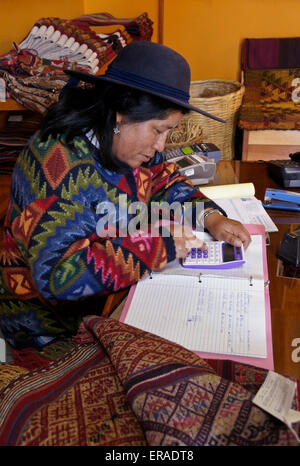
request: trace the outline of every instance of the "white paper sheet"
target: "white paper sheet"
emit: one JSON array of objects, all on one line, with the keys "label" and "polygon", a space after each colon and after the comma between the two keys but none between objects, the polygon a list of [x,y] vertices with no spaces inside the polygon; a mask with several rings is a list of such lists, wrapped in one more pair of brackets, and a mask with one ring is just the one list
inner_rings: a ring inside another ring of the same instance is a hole
[{"label": "white paper sheet", "polygon": [[138,283],[124,322],[139,328],[148,331],[175,342],[193,351],[197,351],[266,358],[266,338],[264,294],[262,290],[250,287],[248,280],[231,280],[206,276],[200,284],[197,277],[177,276],[170,276],[162,274],[157,274],[152,278],[146,278]]}]

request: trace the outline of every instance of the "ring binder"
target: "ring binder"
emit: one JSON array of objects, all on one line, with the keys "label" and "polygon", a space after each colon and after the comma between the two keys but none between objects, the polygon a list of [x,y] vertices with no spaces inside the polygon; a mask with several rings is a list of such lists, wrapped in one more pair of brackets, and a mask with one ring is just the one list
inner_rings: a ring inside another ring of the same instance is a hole
[{"label": "ring binder", "polygon": [[153,280],[141,280],[131,289],[120,319],[127,324],[150,331],[188,348],[204,357],[223,359],[229,359],[273,370],[273,356],[271,323],[265,240],[265,228],[260,225],[246,225],[252,240],[246,252],[246,262],[242,267],[228,270],[205,270],[183,269],[178,260],[167,265],[165,269],[158,272],[153,271]]}]

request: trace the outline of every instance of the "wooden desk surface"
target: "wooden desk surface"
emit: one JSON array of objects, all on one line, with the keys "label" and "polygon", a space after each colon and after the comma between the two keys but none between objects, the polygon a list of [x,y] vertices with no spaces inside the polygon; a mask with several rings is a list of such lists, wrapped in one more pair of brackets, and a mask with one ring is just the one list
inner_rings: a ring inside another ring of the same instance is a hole
[{"label": "wooden desk surface", "polygon": [[[286,278],[277,275],[278,260],[276,256],[284,232],[296,229],[300,223],[300,212],[296,213],[285,211],[276,211],[268,208],[268,213],[278,228],[279,231],[275,233],[270,233],[270,244],[267,248],[268,269],[270,282],[269,288],[270,292],[272,327],[273,347],[275,371],[287,375],[300,379],[300,279]],[[253,182],[255,189],[255,195],[258,199],[263,200],[266,188],[273,188],[284,189],[270,178],[267,172],[267,165],[262,162],[220,161],[218,165],[216,177],[214,181],[217,184],[224,184]],[[300,192],[300,189],[288,189],[295,192]]]}]

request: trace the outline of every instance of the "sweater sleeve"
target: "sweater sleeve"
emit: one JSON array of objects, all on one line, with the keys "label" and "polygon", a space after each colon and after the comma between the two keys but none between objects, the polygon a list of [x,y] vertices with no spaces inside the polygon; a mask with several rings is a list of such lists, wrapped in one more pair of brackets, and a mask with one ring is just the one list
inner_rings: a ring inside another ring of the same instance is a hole
[{"label": "sweater sleeve", "polygon": [[[175,259],[175,246],[172,238],[163,238],[157,233],[150,232],[144,236],[102,237],[97,234],[97,223],[100,219],[95,205],[103,199],[116,200],[116,188],[103,181],[91,160],[83,157],[75,158],[74,154],[65,154],[64,161],[65,172],[64,177],[56,165],[55,177],[51,177],[49,165],[45,161],[39,166],[36,159],[27,152],[19,162],[17,170],[18,174],[14,181],[14,205],[20,213],[10,220],[12,233],[27,263],[37,290],[43,298],[52,302],[80,299],[89,296],[109,293],[128,287],[147,275],[152,270],[161,270],[169,260]],[[58,146],[51,149],[56,162],[60,161],[65,148]],[[29,183],[25,182],[26,178],[34,179],[31,184],[31,191],[28,197],[29,203],[24,200],[25,187],[29,189]],[[43,159],[47,162],[49,154]],[[33,173],[33,167],[38,170]]]},{"label": "sweater sleeve", "polygon": [[202,209],[212,208],[217,209],[225,216],[227,216],[225,211],[213,201],[206,197],[199,188],[195,187],[186,177],[180,175],[177,170],[176,164],[168,162],[164,162],[160,164],[155,165],[151,168],[153,175],[152,203],[154,201],[159,203],[166,202],[170,205],[173,203],[178,202],[186,207],[190,211],[188,217],[192,227],[196,228],[197,225],[196,220],[197,216]]},{"label": "sweater sleeve", "polygon": [[[38,290],[45,299],[64,300],[77,299],[85,296],[101,294],[116,291],[134,284],[152,270],[159,270],[168,262],[166,243],[159,235],[138,237],[131,236],[102,238],[95,234],[96,214],[88,207],[78,203],[54,198],[51,203],[48,198],[48,204],[32,233],[28,245],[28,261],[34,281]],[[25,215],[30,215],[30,210],[36,210],[35,201],[26,211]]]}]

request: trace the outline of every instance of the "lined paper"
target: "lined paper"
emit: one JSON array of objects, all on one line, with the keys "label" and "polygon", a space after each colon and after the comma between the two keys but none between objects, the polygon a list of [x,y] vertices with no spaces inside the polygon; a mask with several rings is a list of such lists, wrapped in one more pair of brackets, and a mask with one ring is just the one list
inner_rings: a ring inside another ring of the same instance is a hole
[{"label": "lined paper", "polygon": [[156,274],[153,278],[146,278],[138,283],[125,319],[125,323],[150,332],[177,343],[191,350],[196,351],[263,358],[267,356],[264,291],[259,287],[251,287],[248,280],[230,280],[220,277],[204,276],[200,284],[197,276],[189,276]]}]

